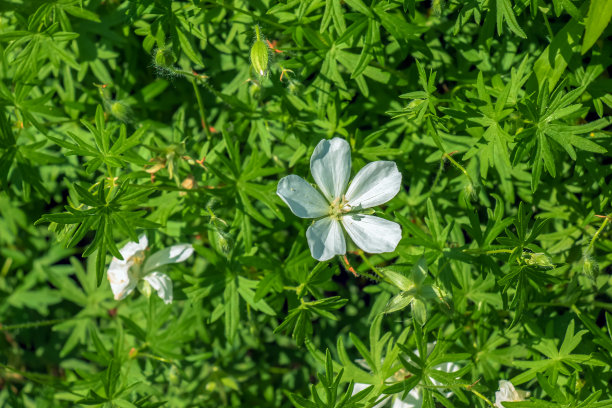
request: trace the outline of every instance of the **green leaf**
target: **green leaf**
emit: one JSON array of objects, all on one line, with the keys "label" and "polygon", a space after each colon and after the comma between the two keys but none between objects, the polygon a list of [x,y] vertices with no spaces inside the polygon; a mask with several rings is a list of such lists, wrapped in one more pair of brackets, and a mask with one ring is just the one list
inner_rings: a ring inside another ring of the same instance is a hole
[{"label": "green leaf", "polygon": [[518,36],[525,39],[528,37],[518,24],[513,10],[512,9],[512,4],[510,0],[496,0],[497,14],[497,25],[498,35],[502,35],[502,26],[504,19],[512,32]]},{"label": "green leaf", "polygon": [[608,0],[591,0],[587,17],[585,23],[585,32],[582,44],[581,53],[585,54],[595,43],[609,24],[612,17],[612,3]]}]

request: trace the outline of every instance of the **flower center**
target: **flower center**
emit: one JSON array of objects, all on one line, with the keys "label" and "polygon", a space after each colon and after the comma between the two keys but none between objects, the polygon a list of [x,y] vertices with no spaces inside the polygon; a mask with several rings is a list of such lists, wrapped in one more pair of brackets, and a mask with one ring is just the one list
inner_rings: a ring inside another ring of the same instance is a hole
[{"label": "flower center", "polygon": [[330,205],[329,216],[334,219],[340,220],[344,214],[348,213],[351,209],[350,204],[349,206],[346,199],[344,195],[341,197],[337,197]]},{"label": "flower center", "polygon": [[144,262],[145,256],[145,252],[143,251],[138,251],[131,257],[130,257],[128,261],[132,263],[132,265],[140,265]]},{"label": "flower center", "polygon": [[130,266],[128,273],[135,279],[137,280],[141,278],[140,274],[141,270],[141,266],[144,262],[145,258],[145,251],[137,251],[133,256],[128,259],[128,263]]},{"label": "flower center", "polygon": [[403,381],[412,376],[413,375],[404,368],[400,368],[394,375],[394,379],[398,381]]}]

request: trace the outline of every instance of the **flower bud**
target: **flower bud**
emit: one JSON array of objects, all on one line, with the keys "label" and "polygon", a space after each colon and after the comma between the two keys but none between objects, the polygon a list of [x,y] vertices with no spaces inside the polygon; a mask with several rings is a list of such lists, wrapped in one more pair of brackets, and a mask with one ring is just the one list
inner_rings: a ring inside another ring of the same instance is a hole
[{"label": "flower bud", "polygon": [[152,293],[152,288],[149,282],[143,279],[138,282],[138,286],[140,291],[145,297],[150,298]]},{"label": "flower bud", "polygon": [[432,0],[431,8],[434,15],[439,17],[442,13],[444,6],[444,0]]},{"label": "flower bud", "polygon": [[585,255],[583,259],[583,273],[588,277],[593,280],[597,275],[599,271],[599,266],[597,262],[590,256],[589,255]]},{"label": "flower bud", "polygon": [[532,265],[544,267],[554,267],[554,265],[549,257],[543,253],[531,253],[527,259],[525,260],[528,265]]},{"label": "flower bud", "polygon": [[174,385],[178,385],[180,381],[180,373],[177,366],[176,365],[172,365],[169,370],[168,373],[168,379],[170,383]]},{"label": "flower bud", "polygon": [[176,57],[170,48],[164,49],[158,49],[155,53],[155,64],[161,67],[166,68],[172,67],[176,61]]},{"label": "flower bud", "polygon": [[119,101],[113,101],[110,105],[110,112],[114,117],[123,122],[129,122],[131,117],[132,112],[130,107],[124,103]]},{"label": "flower bud", "polygon": [[261,37],[258,25],[255,28],[257,38],[252,47],[250,52],[251,64],[256,73],[261,76],[265,76],[268,66],[268,62],[269,56],[268,54],[269,50],[268,46],[265,41]]},{"label": "flower bud", "polygon": [[291,79],[290,79],[287,84],[287,90],[292,94],[297,94],[300,88],[301,84],[297,80]]},{"label": "flower bud", "polygon": [[477,199],[477,193],[476,189],[472,183],[468,182],[464,187],[464,191],[466,199],[470,201],[476,201]]}]

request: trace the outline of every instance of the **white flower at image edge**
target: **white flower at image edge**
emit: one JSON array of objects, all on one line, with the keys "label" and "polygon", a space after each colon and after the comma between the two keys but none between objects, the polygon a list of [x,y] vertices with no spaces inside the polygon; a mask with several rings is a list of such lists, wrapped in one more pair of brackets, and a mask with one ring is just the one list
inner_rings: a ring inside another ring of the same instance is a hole
[{"label": "white flower at image edge", "polygon": [[[423,393],[420,384],[409,391],[404,399],[395,398],[390,406],[393,408],[421,408],[423,403]],[[435,370],[451,373],[460,370],[459,366],[451,362],[447,362],[434,367]],[[372,384],[355,383],[352,393],[354,395],[370,386]],[[387,380],[393,380],[400,381],[404,379],[407,373],[405,369],[401,369],[395,374],[397,375]],[[390,400],[387,398],[372,407],[375,408],[382,408]],[[434,386],[440,386],[441,384],[432,378],[428,378]],[[433,350],[434,344],[431,343],[427,345],[428,347],[428,354]],[[451,391],[444,394],[447,398],[453,395]],[[413,351],[418,356],[418,350]],[[364,361],[363,365],[369,369]],[[402,395],[400,392],[395,395]]]},{"label": "white flower at image edge", "polygon": [[504,408],[501,402],[513,402],[524,401],[529,395],[529,393],[521,390],[516,390],[512,383],[506,380],[499,380],[499,391],[496,391],[495,396],[495,408]]},{"label": "white flower at image edge", "polygon": [[317,220],[308,228],[306,235],[312,256],[319,261],[329,260],[336,255],[344,255],[346,251],[346,241],[342,230],[344,229],[355,244],[364,251],[370,253],[393,252],[401,238],[401,228],[399,224],[374,216],[360,213],[362,210],[383,204],[392,199],[400,190],[402,177],[393,161],[377,161],[369,163],[359,171],[347,189],[351,171],[351,154],[349,145],[344,139],[334,138],[319,142],[311,156],[310,165],[312,175],[323,195],[304,179],[295,175],[286,176],[279,181],[277,193],[295,215],[301,218],[313,218]]},{"label": "white flower at image edge", "polygon": [[167,304],[171,303],[173,299],[173,285],[169,276],[158,270],[166,264],[183,262],[191,256],[193,252],[192,244],[179,244],[161,250],[146,257],[144,253],[149,243],[146,235],[139,236],[139,242],[129,242],[119,251],[124,259],[120,260],[114,257],[110,263],[107,275],[115,300],[121,300],[130,294],[138,284],[141,279],[147,282],[152,288],[156,290],[160,298]]}]

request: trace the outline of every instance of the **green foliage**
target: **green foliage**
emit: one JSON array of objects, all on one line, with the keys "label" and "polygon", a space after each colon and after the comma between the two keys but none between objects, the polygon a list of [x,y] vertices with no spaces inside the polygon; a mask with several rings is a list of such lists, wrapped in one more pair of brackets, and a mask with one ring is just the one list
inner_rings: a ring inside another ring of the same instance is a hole
[{"label": "green foliage", "polygon": [[[0,0],[0,406],[15,407],[342,407],[407,406],[491,408],[501,379],[531,393],[527,400],[503,403],[509,407],[612,407],[612,239],[610,233],[612,185],[610,1],[540,0],[315,0],[311,1],[173,0]],[[321,263],[312,258],[306,233],[312,221],[296,217],[275,192],[281,178],[292,173],[313,182],[308,162],[319,141],[336,137],[347,140],[351,148],[353,175],[371,161],[394,161],[403,177],[400,191],[389,203],[367,211],[401,225],[403,237],[394,252],[367,255],[349,240],[346,254]],[[144,257],[180,243],[192,245],[195,253],[179,264],[171,261],[157,271],[172,281],[173,304],[165,304],[156,294],[157,287],[137,274]],[[129,272],[139,289],[114,297],[108,273],[112,261],[135,267]],[[147,235],[150,248],[128,257],[122,247]]]}]

